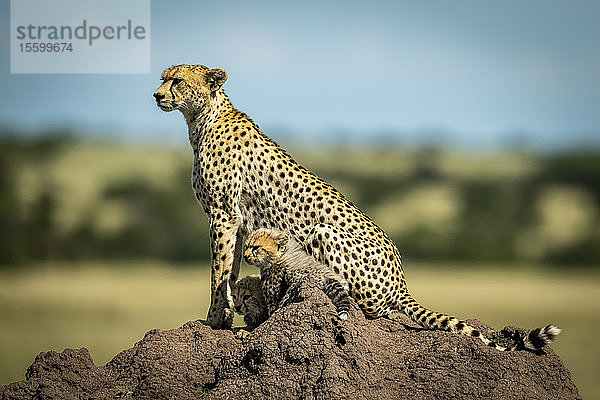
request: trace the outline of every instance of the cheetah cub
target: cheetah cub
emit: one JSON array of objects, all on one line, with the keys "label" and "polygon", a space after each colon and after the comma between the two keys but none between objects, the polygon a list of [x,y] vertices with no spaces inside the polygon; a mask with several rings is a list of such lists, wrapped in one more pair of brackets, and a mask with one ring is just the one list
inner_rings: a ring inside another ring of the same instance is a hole
[{"label": "cheetah cub", "polygon": [[254,329],[268,318],[268,308],[263,294],[260,276],[256,275],[250,275],[239,280],[232,286],[232,296],[234,304],[234,310],[239,314],[244,316],[244,321],[250,331]]},{"label": "cheetah cub", "polygon": [[331,300],[337,310],[338,316],[342,321],[348,318],[350,307],[350,299],[347,282],[325,265],[317,262],[303,250],[301,246],[290,236],[281,232],[263,228],[251,233],[246,240],[244,256],[247,263],[255,265],[260,268],[260,276],[263,292],[268,309],[269,315],[276,309],[290,288],[297,287],[303,280],[312,280]]}]

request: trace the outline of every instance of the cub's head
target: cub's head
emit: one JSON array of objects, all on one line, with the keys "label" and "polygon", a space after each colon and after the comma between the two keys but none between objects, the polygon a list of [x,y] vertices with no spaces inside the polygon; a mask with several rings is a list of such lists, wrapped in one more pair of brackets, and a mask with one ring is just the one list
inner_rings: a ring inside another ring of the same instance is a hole
[{"label": "cub's head", "polygon": [[218,68],[214,69],[210,69],[202,65],[177,65],[165,70],[161,78],[163,82],[156,90],[153,95],[159,108],[164,111],[180,110],[186,117],[194,115],[202,112],[204,108],[221,88],[227,79],[227,73],[223,70]]},{"label": "cub's head", "polygon": [[266,305],[262,290],[262,286],[260,276],[256,275],[250,275],[238,280],[232,287],[232,294],[235,312],[242,315],[246,315],[250,314],[257,315],[261,314]]},{"label": "cub's head", "polygon": [[244,258],[248,264],[252,264],[261,267],[270,267],[278,260],[287,249],[289,238],[287,234],[269,229],[262,228],[249,234],[246,241],[245,246]]}]

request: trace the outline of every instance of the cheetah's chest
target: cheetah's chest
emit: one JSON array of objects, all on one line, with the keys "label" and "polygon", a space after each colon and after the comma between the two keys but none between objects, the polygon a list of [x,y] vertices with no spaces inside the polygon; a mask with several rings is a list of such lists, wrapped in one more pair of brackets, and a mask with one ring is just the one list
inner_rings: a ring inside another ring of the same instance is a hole
[{"label": "cheetah's chest", "polygon": [[243,170],[238,170],[238,176],[242,176],[241,189],[239,194],[228,198],[221,196],[227,190],[219,190],[220,187],[232,186],[233,183],[228,181],[236,167],[232,165],[226,168],[221,165],[214,165],[214,152],[208,151],[204,153],[195,151],[191,180],[195,196],[209,217],[212,209],[221,209],[232,210],[242,217],[244,229],[248,232],[264,227],[281,229],[280,224],[276,224],[273,214],[279,211],[272,208],[272,200],[265,197],[264,189],[262,192],[251,184]]},{"label": "cheetah's chest", "polygon": [[197,152],[195,152],[192,170],[192,178],[191,176],[192,187],[196,198],[200,203],[207,214],[209,213],[209,207],[210,203],[207,194],[207,190],[203,177],[202,168],[199,155]]}]

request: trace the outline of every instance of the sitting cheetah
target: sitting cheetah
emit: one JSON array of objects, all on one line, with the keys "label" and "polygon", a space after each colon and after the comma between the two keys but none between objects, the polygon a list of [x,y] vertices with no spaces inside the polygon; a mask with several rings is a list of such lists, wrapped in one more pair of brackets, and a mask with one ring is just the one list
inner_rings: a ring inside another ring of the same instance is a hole
[{"label": "sitting cheetah", "polygon": [[247,262],[260,267],[260,278],[262,282],[262,288],[270,315],[276,309],[290,288],[295,288],[303,281],[307,280],[315,282],[318,286],[331,300],[337,310],[338,316],[342,321],[348,318],[350,307],[350,302],[347,283],[325,265],[317,262],[303,250],[299,244],[285,233],[263,228],[250,233],[246,241],[246,250],[243,255]]},{"label": "sitting cheetah", "polygon": [[244,316],[244,321],[250,330],[254,329],[268,318],[268,311],[267,304],[263,295],[262,285],[260,276],[256,275],[249,275],[237,281],[232,286],[232,296],[234,304],[234,308],[237,313]]},{"label": "sitting cheetah", "polygon": [[[300,165],[271,139],[267,137],[247,115],[235,109],[222,88],[227,78],[226,72],[220,68],[210,69],[201,65],[177,65],[165,70],[161,78],[163,82],[154,94],[158,107],[164,111],[180,110],[187,122],[189,139],[193,152],[192,186],[196,197],[208,216],[210,227],[211,257],[211,299],[207,323],[214,328],[230,328],[233,320],[233,306],[230,283],[238,278],[244,235],[262,227],[283,231],[304,247],[305,251],[329,267],[348,282],[350,293],[367,316],[374,318],[400,311],[425,328],[437,328],[480,338],[488,343],[479,332],[455,317],[426,309],[411,296],[407,288],[398,250],[390,238],[367,216],[330,185]],[[561,330],[551,325],[531,332],[529,341],[522,345],[529,349],[537,349],[550,342]]]}]

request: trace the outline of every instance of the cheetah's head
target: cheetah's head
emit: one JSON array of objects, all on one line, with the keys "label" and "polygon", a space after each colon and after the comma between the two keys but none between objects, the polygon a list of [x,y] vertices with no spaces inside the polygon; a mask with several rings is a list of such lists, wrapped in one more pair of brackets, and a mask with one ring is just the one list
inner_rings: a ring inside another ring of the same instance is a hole
[{"label": "cheetah's head", "polygon": [[162,75],[161,79],[163,82],[153,95],[159,108],[167,112],[175,110],[181,111],[186,118],[202,113],[206,106],[215,96],[227,79],[227,73],[220,68],[210,69],[202,65],[178,65],[166,69]]},{"label": "cheetah's head", "polygon": [[288,234],[268,229],[262,228],[249,234],[246,240],[245,247],[244,257],[247,263],[255,265],[260,268],[265,267],[270,267],[281,258],[282,254],[286,251],[289,239]]},{"label": "cheetah's head", "polygon": [[234,304],[234,308],[237,313],[242,315],[253,314],[260,314],[262,308],[266,306],[262,291],[262,287],[260,277],[256,275],[251,275],[245,277],[238,281],[232,286],[232,290],[231,292]]}]

